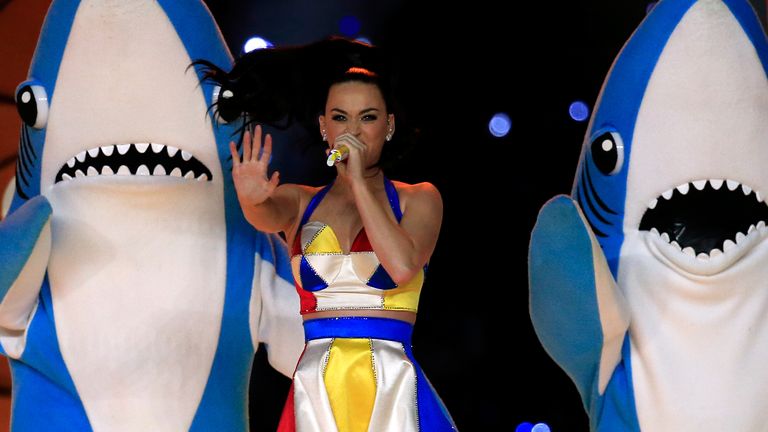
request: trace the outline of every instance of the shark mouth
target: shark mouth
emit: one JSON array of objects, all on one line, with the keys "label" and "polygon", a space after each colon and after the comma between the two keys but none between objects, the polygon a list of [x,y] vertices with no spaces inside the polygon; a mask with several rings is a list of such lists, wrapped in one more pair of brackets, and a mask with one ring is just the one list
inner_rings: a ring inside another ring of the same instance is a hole
[{"label": "shark mouth", "polygon": [[660,249],[664,255],[679,264],[713,261],[717,261],[722,265],[710,266],[710,270],[722,270],[740,258],[767,233],[768,208],[761,194],[750,187],[733,180],[709,179],[686,183],[669,190],[650,202],[638,228],[642,231],[649,231],[661,240]]},{"label": "shark mouth", "polygon": [[172,146],[154,143],[131,143],[97,147],[81,152],[67,161],[56,174],[55,183],[81,177],[100,176],[128,176],[132,175],[143,176],[165,176],[176,177],[201,181],[211,181],[213,176],[208,168],[190,153]]}]

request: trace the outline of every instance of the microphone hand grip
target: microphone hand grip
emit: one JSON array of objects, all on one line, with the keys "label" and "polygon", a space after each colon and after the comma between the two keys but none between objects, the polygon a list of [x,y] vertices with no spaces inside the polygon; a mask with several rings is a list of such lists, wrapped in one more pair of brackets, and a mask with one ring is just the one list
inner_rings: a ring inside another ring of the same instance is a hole
[{"label": "microphone hand grip", "polygon": [[344,145],[340,145],[330,151],[326,162],[329,167],[334,165],[346,159],[349,155],[349,151],[348,147]]}]

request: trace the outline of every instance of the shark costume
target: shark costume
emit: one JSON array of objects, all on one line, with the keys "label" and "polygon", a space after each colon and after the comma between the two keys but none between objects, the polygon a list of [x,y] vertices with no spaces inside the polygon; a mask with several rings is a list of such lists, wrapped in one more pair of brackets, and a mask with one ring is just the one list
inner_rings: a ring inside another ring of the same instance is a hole
[{"label": "shark costume", "polygon": [[541,343],[577,385],[593,430],[602,431],[765,431],[768,408],[768,265],[768,244],[765,240],[768,215],[763,193],[768,190],[768,79],[768,44],[757,17],[746,0],[664,0],[659,2],[622,50],[607,77],[587,134],[572,197],[559,196],[544,205],[532,234],[529,259],[531,316]]},{"label": "shark costume", "polygon": [[239,124],[219,124],[206,109],[217,97],[216,87],[201,83],[199,71],[188,66],[196,58],[206,58],[228,67],[232,60],[208,9],[198,0],[54,0],[49,10],[27,80],[18,87],[16,98],[23,121],[15,192],[9,213],[0,225],[0,345],[12,362],[13,386],[12,426],[13,430],[112,431],[247,430],[247,390],[252,359],[259,342],[267,343],[272,365],[290,376],[303,346],[303,332],[286,249],[279,239],[254,231],[243,218],[231,179],[228,143]]}]

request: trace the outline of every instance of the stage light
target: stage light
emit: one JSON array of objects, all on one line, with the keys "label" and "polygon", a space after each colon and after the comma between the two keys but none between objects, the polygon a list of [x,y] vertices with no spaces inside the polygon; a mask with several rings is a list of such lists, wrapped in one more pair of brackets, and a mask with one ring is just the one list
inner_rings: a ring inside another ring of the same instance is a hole
[{"label": "stage light", "polygon": [[255,36],[247,40],[244,46],[244,52],[249,52],[258,49],[270,48],[273,47],[273,44],[265,39]]},{"label": "stage light", "polygon": [[489,123],[489,130],[492,135],[496,137],[503,137],[507,135],[511,129],[512,125],[512,121],[508,115],[504,113],[496,113],[492,118]]},{"label": "stage light", "polygon": [[339,30],[342,35],[349,37],[354,37],[360,32],[361,28],[361,23],[356,17],[351,15],[343,16],[339,21]]},{"label": "stage light", "polygon": [[582,122],[588,119],[590,114],[588,105],[581,101],[574,101],[569,107],[569,114],[574,121]]},{"label": "stage light", "polygon": [[543,423],[539,423],[537,424],[532,427],[531,432],[551,432],[550,428],[547,424]]},{"label": "stage light", "polygon": [[516,427],[515,432],[531,432],[534,425],[528,422],[523,422]]}]

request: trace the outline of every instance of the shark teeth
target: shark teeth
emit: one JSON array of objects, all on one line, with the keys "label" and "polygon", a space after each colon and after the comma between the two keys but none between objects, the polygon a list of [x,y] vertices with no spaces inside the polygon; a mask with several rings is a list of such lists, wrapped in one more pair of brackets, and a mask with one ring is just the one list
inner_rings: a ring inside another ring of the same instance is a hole
[{"label": "shark teeth", "polygon": [[157,143],[144,142],[140,143],[118,144],[101,146],[82,151],[68,160],[60,169],[56,176],[55,182],[67,181],[79,178],[101,176],[161,176],[182,178],[186,180],[207,181],[212,181],[213,177],[211,171],[200,161],[193,154],[175,147]]},{"label": "shark teeth", "polygon": [[693,247],[689,247],[681,248],[677,241],[671,239],[669,234],[665,232],[659,232],[655,227],[649,230],[651,237],[655,239],[662,249],[666,251],[665,255],[669,257],[678,256],[684,256],[691,260],[696,260],[699,262],[705,262],[723,260],[734,261],[753,245],[762,238],[768,235],[768,229],[765,221],[760,221],[756,224],[750,225],[746,232],[737,232],[733,239],[726,239],[720,247],[712,249],[708,252],[700,252],[697,254]]},{"label": "shark teeth", "polygon": [[693,189],[700,191],[709,185],[714,190],[719,190],[725,185],[730,192],[740,188],[742,193],[746,196],[752,194],[755,200],[760,203],[764,202],[764,197],[762,193],[749,186],[732,179],[701,179],[682,184],[663,192],[657,197],[650,200],[646,206],[650,209],[655,209],[660,199],[668,200],[672,199],[675,194],[686,195]]}]

